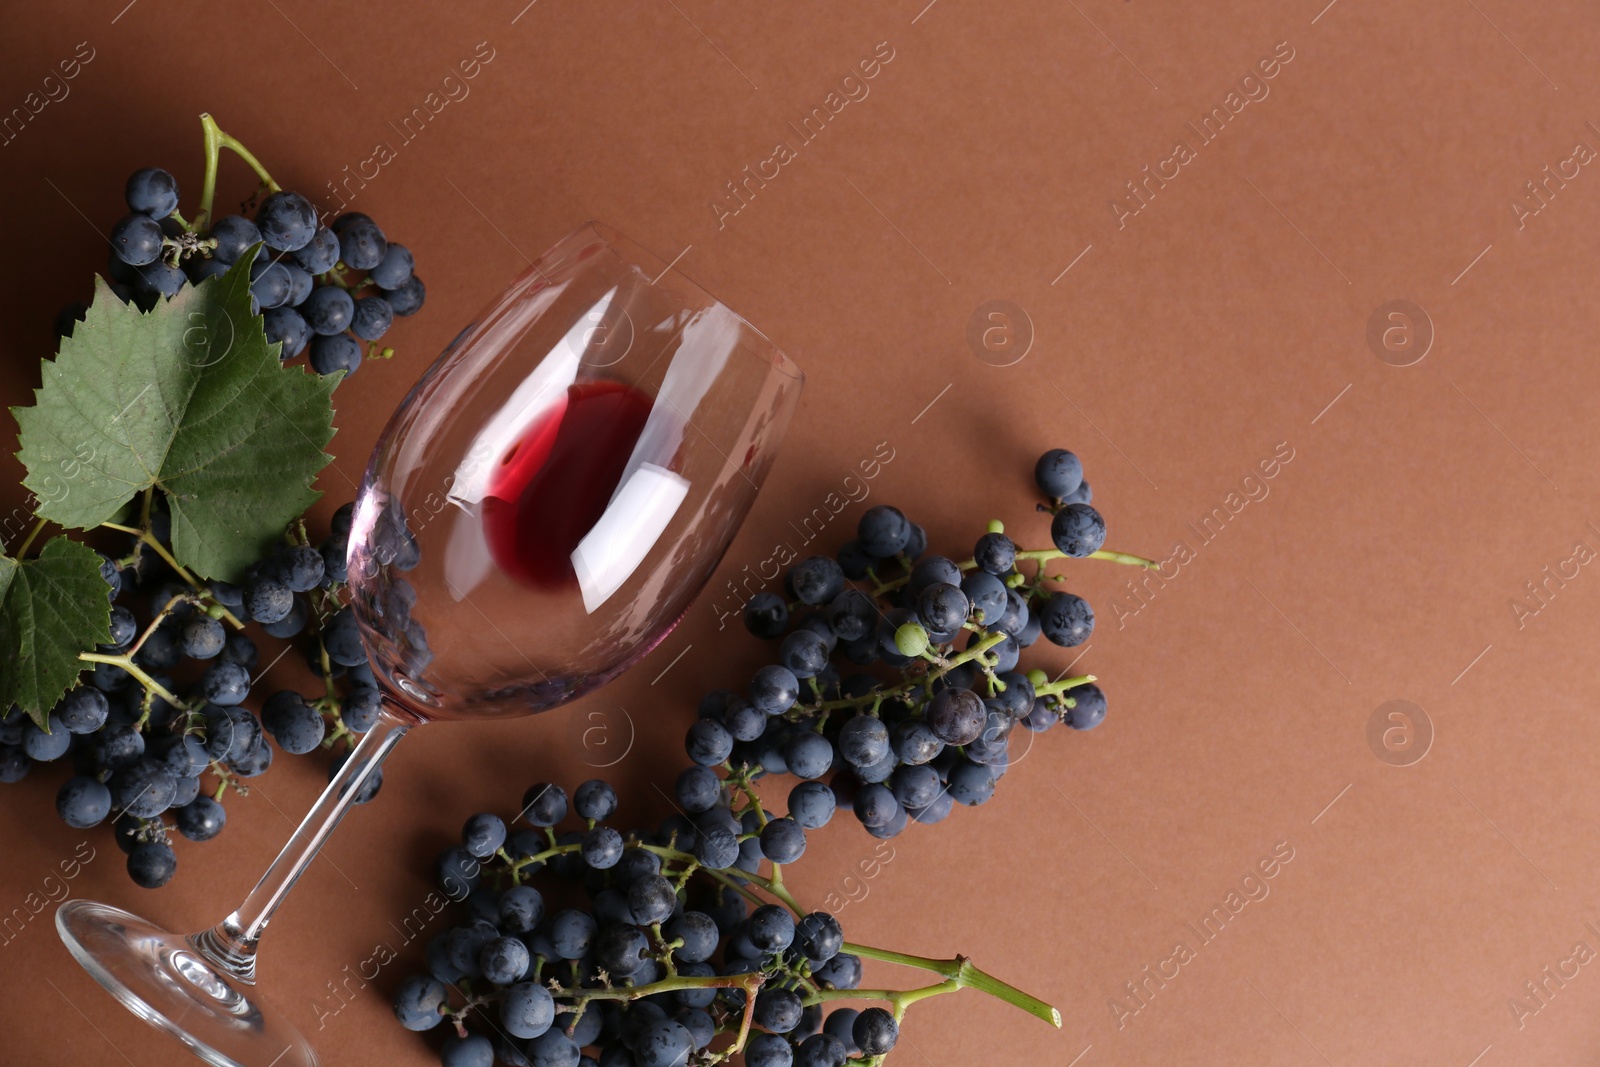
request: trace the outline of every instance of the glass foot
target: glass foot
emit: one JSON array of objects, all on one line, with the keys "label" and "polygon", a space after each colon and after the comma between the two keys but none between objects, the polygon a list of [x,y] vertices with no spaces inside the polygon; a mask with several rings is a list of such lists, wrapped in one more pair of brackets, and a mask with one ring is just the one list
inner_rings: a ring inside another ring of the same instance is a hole
[{"label": "glass foot", "polygon": [[131,1012],[181,1041],[201,1058],[218,1067],[315,1067],[317,1059],[303,1037],[271,1010],[252,986],[244,985],[217,969],[185,936],[176,935],[123,910],[77,898],[63,903],[56,913],[57,932],[75,959]]}]

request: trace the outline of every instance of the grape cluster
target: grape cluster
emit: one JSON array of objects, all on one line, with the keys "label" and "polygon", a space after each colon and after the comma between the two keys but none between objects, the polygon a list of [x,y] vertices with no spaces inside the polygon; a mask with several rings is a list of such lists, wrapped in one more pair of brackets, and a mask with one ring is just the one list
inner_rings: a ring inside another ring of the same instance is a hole
[{"label": "grape cluster", "polygon": [[[122,559],[101,558],[111,604],[111,643],[99,647],[92,670],[56,704],[43,730],[13,706],[0,719],[0,782],[20,782],[35,762],[69,762],[73,772],[57,793],[57,814],[70,827],[84,830],[111,819],[132,880],[148,889],[165,885],[175,874],[174,833],[195,842],[209,840],[222,831],[227,817],[221,799],[230,786],[245,794],[245,781],[266,772],[273,759],[273,742],[287,754],[354,746],[354,736],[373,727],[379,712],[379,694],[353,615],[340,601],[352,505],[338,509],[329,538],[312,546],[299,527],[265,557],[250,565],[244,585],[194,583],[170,561],[170,515],[153,499],[140,537]],[[304,641],[308,666],[322,684],[315,697],[287,690],[266,695],[257,712],[246,707],[263,658],[246,620],[268,638]],[[369,778],[359,801],[369,800],[381,784],[381,771]]]},{"label": "grape cluster", "polygon": [[812,556],[791,566],[783,578],[784,595],[758,592],[744,605],[743,622],[752,635],[778,643],[776,661],[758,669],[743,693],[721,688],[705,695],[685,742],[693,767],[679,779],[677,801],[696,812],[715,795],[718,766],[736,774],[788,774],[802,780],[789,793],[790,848],[796,857],[804,848],[804,831],[819,829],[845,806],[874,837],[894,837],[911,822],[937,823],[958,804],[977,805],[989,799],[1010,764],[1010,738],[1017,726],[1038,733],[1062,723],[1078,731],[1093,728],[1106,716],[1106,697],[1091,675],[1051,681],[1041,669],[1022,670],[1020,654],[1041,638],[1064,648],[1082,645],[1094,631],[1095,615],[1087,600],[1057,587],[1058,577],[1045,572],[1051,560],[1098,555],[1148,566],[1142,559],[1101,551],[1107,533],[1075,454],[1058,448],[1040,456],[1034,475],[1051,515],[1052,549],[1022,551],[995,521],[964,562],[926,553],[926,534],[893,506],[874,506],[861,517],[856,535],[833,556]]},{"label": "grape cluster", "polygon": [[[435,875],[446,894],[464,903],[459,923],[433,937],[426,950],[427,970],[398,982],[393,1000],[397,1020],[414,1031],[450,1024],[440,1054],[444,1067],[595,1067],[678,1067],[719,1062],[741,1049],[749,1067],[838,1067],[852,1057],[874,1064],[897,1043],[899,1015],[880,1007],[833,1007],[861,985],[862,957],[848,950],[838,919],[824,911],[801,912],[778,880],[755,873],[761,859],[790,853],[779,844],[787,820],[767,816],[747,784],[720,789],[720,803],[690,818],[674,814],[654,830],[620,831],[611,824],[619,803],[613,786],[595,778],[568,794],[556,784],[538,783],[527,790],[520,815],[509,824],[495,813],[475,813],[464,825],[460,843],[439,855]],[[768,904],[747,887],[756,883],[780,898]]]},{"label": "grape cluster", "polygon": [[[299,193],[274,188],[256,205],[252,219],[240,214],[222,216],[202,231],[178,214],[179,194],[175,176],[162,168],[143,168],[129,178],[124,191],[129,211],[110,231],[109,286],[121,299],[149,307],[159,298],[175,296],[185,285],[223,274],[243,257],[254,256],[250,266],[253,309],[262,313],[268,342],[281,342],[280,359],[288,360],[309,349],[309,364],[317,373],[355,372],[365,356],[379,354],[377,343],[396,318],[418,312],[426,298],[423,282],[415,274],[412,254],[405,246],[389,242],[377,224],[364,213],[344,213],[323,226],[311,201]],[[63,310],[57,321],[57,333],[68,337],[87,309],[77,303]]]}]

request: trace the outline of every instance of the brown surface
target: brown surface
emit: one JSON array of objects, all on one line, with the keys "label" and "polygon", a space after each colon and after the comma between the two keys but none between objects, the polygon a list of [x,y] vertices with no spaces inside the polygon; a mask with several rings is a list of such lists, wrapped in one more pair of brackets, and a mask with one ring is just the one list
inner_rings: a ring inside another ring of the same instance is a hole
[{"label": "brown surface", "polygon": [[[253,6],[115,1],[13,10],[6,19],[0,107],[11,109],[85,39],[95,58],[0,156],[8,232],[7,284],[0,286],[8,404],[26,399],[56,306],[86,292],[104,228],[117,218],[122,176],[156,161],[199,185],[197,112],[210,109],[289,185],[313,193],[387,139],[399,152],[356,201],[417,252],[430,305],[392,334],[401,356],[344,391],[329,503],[347,499],[377,428],[420,370],[521,263],[588,215],[614,223],[680,265],[788,348],[811,378],[787,454],[724,572],[755,562],[882,440],[896,453],[870,489],[927,524],[935,545],[962,551],[990,515],[1043,543],[1025,471],[1041,448],[1065,444],[1083,455],[1117,547],[1164,556],[1182,539],[1196,558],[1119,629],[1120,568],[1081,568],[1102,622],[1084,663],[1106,681],[1112,716],[1093,734],[1052,733],[1008,776],[995,802],[904,838],[844,915],[853,938],[933,955],[963,950],[1063,1008],[1061,1034],[974,993],[914,1010],[900,1062],[1368,1064],[1592,1064],[1600,1047],[1600,979],[1585,965],[1518,1026],[1507,1000],[1600,936],[1594,577],[1587,566],[1520,629],[1508,601],[1583,544],[1599,550],[1593,252],[1600,215],[1600,178],[1584,167],[1520,228],[1509,201],[1581,143],[1597,149],[1593,12],[1581,4],[1438,3],[1022,4],[561,4],[386,5],[372,12],[296,0]],[[390,924],[422,900],[426,862],[473,809],[510,806],[529,780],[585,776],[576,722],[630,708],[638,739],[620,769],[630,815],[658,816],[697,693],[746,676],[761,652],[702,605],[630,678],[568,712],[497,726],[432,726],[396,756],[382,802],[353,816],[273,925],[263,981],[295,1010],[328,1063],[434,1063],[425,1041],[392,1025],[386,1003],[399,963],[317,1031],[312,999],[396,934]],[[322,782],[319,759],[282,760],[213,844],[181,847],[178,882],[158,894],[133,888],[106,832],[68,833],[51,810],[59,769],[6,790],[0,904],[15,907],[85,838],[97,852],[70,889],[187,929],[214,919],[244,892]],[[115,1007],[66,956],[44,915],[0,952],[6,1063],[176,1062],[174,1047]],[[1171,143],[1285,40],[1293,61],[1123,229],[1107,201],[1172,153]],[[894,58],[724,229],[710,205],[885,40]],[[1367,347],[1368,316],[1394,298],[1424,306],[1438,338],[1418,365],[1388,367]],[[1025,308],[1038,337],[1019,365],[985,366],[964,340],[975,307],[1000,298]],[[1421,763],[1387,766],[1367,744],[1373,710],[1398,698],[1425,708],[1437,736]],[[834,894],[877,843],[841,820],[794,872],[806,900]],[[1294,856],[1211,944],[1188,931],[1281,841]],[[394,126],[484,40],[495,57],[410,145]],[[1204,547],[1192,528],[1283,441],[1294,458]],[[1196,953],[1119,1031],[1109,1000],[1181,941]]]}]

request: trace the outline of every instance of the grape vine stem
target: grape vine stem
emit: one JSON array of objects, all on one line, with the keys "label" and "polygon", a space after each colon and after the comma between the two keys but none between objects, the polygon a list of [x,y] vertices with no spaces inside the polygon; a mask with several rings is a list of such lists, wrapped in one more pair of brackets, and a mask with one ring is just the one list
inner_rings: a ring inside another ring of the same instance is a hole
[{"label": "grape vine stem", "polygon": [[[203,591],[202,585],[187,569],[183,567],[147,526],[141,529],[112,522],[104,522],[102,527],[131,535],[152,548],[174,571],[182,579],[198,592]],[[223,617],[237,630],[244,630],[244,624],[225,606],[218,604]]]},{"label": "grape vine stem", "polygon": [[[946,980],[940,984],[906,992],[848,990],[860,998],[884,999],[896,1004],[898,1017],[901,1000],[908,997],[907,1005],[917,999],[963,988],[977,989],[1020,1008],[1058,1028],[1062,1026],[1061,1014],[1054,1007],[979,969],[964,955],[945,960],[913,955],[846,942],[841,950],[862,958],[917,968],[942,976]],[[821,999],[835,999],[823,995],[824,991],[816,996]]]},{"label": "grape vine stem", "polygon": [[281,188],[257,159],[243,144],[221,129],[208,112],[200,115],[203,130],[206,165],[200,207],[192,224],[188,227],[191,232],[198,232],[208,224],[211,217],[220,152],[222,148],[228,148],[243,159],[255,172],[269,192],[279,192]]}]

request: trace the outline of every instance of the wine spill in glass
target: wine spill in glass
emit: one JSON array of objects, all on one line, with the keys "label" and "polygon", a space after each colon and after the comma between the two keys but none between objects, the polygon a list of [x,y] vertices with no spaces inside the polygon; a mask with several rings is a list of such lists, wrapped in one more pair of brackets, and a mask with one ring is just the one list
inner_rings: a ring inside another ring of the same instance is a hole
[{"label": "wine spill in glass", "polygon": [[670,631],[717,566],[771,466],[804,378],[759,331],[662,261],[607,228],[591,222],[556,244],[509,287],[418,381],[379,439],[359,493],[349,539],[349,591],[384,700],[384,710],[244,903],[215,927],[185,938],[109,905],[69,900],[57,912],[57,928],[73,956],[128,1008],[222,1067],[290,1067],[317,1062],[309,1044],[253,990],[258,942],[274,912],[388,752],[411,727],[432,720],[524,715],[559,706],[606,683],[642,657]]}]

